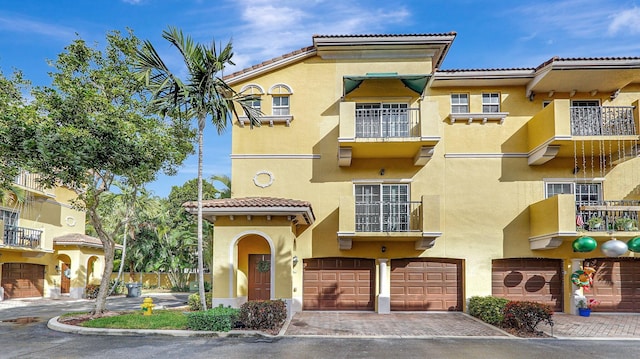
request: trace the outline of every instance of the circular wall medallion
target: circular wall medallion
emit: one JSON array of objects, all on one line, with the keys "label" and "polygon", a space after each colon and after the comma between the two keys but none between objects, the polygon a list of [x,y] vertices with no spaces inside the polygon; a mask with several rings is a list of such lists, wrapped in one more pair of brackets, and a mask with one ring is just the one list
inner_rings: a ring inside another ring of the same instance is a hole
[{"label": "circular wall medallion", "polygon": [[67,216],[65,219],[65,223],[69,226],[71,227],[75,226],[76,222],[75,218],[71,216]]},{"label": "circular wall medallion", "polygon": [[264,188],[268,187],[272,185],[274,181],[274,176],[271,172],[264,170],[262,171],[258,171],[253,178],[253,181],[255,185],[259,187]]}]

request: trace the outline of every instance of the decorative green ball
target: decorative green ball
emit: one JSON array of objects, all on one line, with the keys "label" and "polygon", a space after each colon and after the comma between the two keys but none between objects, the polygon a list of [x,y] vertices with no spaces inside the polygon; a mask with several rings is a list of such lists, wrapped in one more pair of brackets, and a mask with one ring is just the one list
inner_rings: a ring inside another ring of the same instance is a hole
[{"label": "decorative green ball", "polygon": [[[590,252],[596,249],[597,245],[597,243],[595,239],[591,237],[585,236],[581,236],[583,237],[578,238],[572,243],[573,251],[576,252]],[[640,240],[638,243],[639,243],[640,246]]]},{"label": "decorative green ball", "polygon": [[635,252],[640,252],[640,237],[634,237],[627,242],[628,248],[630,251]]}]

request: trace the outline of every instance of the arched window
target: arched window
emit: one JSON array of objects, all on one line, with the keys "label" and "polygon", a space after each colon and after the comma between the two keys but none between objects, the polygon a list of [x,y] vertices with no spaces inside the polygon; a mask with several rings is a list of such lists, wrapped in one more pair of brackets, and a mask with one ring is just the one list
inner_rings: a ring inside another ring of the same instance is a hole
[{"label": "arched window", "polygon": [[272,114],[275,116],[286,116],[290,115],[290,96],[293,92],[289,86],[284,84],[276,84],[271,87],[268,94],[272,95]]},{"label": "arched window", "polygon": [[263,89],[263,88],[256,84],[250,84],[245,86],[241,89],[240,93],[244,95],[253,95],[256,97],[250,104],[252,108],[259,110],[261,110],[261,96],[265,93]]}]

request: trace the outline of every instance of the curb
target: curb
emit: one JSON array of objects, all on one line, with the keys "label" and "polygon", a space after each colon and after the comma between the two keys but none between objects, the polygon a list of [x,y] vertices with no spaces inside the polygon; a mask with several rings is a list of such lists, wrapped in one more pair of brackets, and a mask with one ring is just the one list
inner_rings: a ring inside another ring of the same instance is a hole
[{"label": "curb", "polygon": [[83,335],[96,335],[119,336],[161,336],[184,337],[207,337],[230,338],[264,338],[273,339],[281,336],[286,329],[284,324],[279,334],[275,336],[256,331],[246,331],[234,330],[227,332],[201,331],[181,330],[164,330],[142,329],[121,329],[99,328],[89,328],[65,324],[58,321],[59,315],[50,319],[47,323],[47,327],[52,330],[60,332]]}]

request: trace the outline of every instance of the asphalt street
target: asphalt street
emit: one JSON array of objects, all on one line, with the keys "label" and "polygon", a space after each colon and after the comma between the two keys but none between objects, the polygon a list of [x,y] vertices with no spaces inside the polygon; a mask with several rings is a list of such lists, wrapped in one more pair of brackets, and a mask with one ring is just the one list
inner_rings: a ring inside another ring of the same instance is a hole
[{"label": "asphalt street", "polygon": [[[575,340],[507,338],[501,339],[473,338],[443,338],[421,339],[382,338],[334,338],[294,337],[260,338],[256,337],[236,338],[141,336],[99,336],[70,334],[50,330],[46,327],[47,319],[66,312],[86,311],[92,308],[92,301],[60,301],[17,307],[0,307],[0,358],[226,358],[382,358],[546,358],[628,358],[637,357],[636,342],[609,340]],[[109,302],[109,310],[138,309],[141,298],[120,298]],[[154,302],[168,307],[183,305],[187,295],[164,295],[155,297]],[[30,320],[12,321],[20,318],[33,318]]]}]

